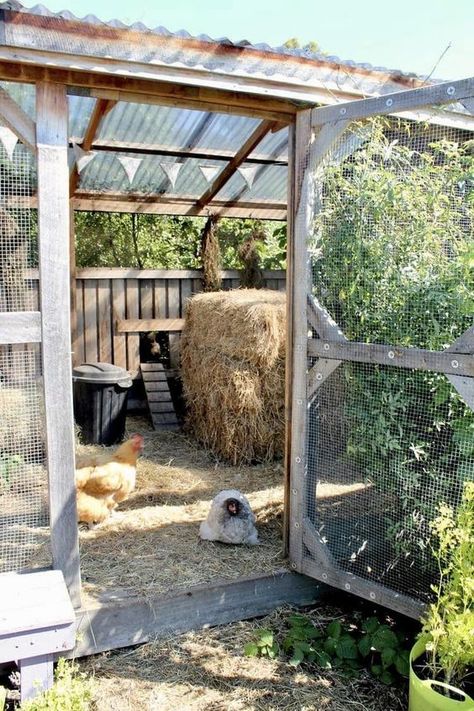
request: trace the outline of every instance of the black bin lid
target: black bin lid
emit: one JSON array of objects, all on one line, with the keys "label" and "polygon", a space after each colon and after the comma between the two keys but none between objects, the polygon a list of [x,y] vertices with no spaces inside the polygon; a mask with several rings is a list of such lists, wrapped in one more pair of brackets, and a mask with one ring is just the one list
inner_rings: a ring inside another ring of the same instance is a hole
[{"label": "black bin lid", "polygon": [[130,375],[124,368],[108,363],[99,363],[84,363],[74,368],[72,373],[74,381],[78,381],[99,384],[118,384],[122,387],[129,387],[133,384]]}]

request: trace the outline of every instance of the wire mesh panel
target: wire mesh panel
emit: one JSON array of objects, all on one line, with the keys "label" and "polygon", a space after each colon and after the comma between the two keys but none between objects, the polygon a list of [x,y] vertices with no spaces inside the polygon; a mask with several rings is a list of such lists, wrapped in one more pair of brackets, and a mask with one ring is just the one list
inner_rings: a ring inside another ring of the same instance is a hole
[{"label": "wire mesh panel", "polygon": [[[6,338],[0,333],[0,459],[0,572],[16,571],[50,563],[49,554],[39,556],[39,547],[49,540],[47,471],[45,466],[43,394],[40,345],[35,343],[8,343]],[[0,125],[0,313],[10,313],[10,324],[15,323],[15,313],[38,310],[38,295],[28,269],[38,266],[36,214],[27,201],[34,191],[36,163],[33,153],[18,141],[14,133],[5,125]]]},{"label": "wire mesh panel", "polygon": [[48,564],[50,558],[38,557],[39,547],[49,540],[47,493],[47,475],[44,456],[42,390],[41,380],[38,376],[38,366],[39,354],[36,348],[31,347],[29,351],[4,353],[0,357],[2,373],[8,372],[8,376],[3,378],[0,390],[0,573]]},{"label": "wire mesh panel", "polygon": [[307,465],[303,521],[303,556],[312,572],[342,571],[341,581],[348,581],[347,573],[418,601],[426,601],[435,572],[429,546],[430,525],[441,501],[457,507],[465,481],[474,479],[474,415],[472,408],[474,279],[474,135],[467,130],[390,117],[373,117],[348,124],[314,174],[312,235],[309,240],[310,284],[308,367]]}]

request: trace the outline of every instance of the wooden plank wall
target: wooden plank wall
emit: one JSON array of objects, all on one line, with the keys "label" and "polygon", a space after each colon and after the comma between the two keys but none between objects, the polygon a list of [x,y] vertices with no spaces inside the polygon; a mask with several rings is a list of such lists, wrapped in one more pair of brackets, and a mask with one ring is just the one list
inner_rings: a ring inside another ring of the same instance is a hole
[{"label": "wooden plank wall", "polygon": [[[184,316],[186,299],[202,290],[200,271],[194,270],[146,270],[89,268],[77,270],[77,334],[73,347],[73,363],[104,361],[114,363],[130,371],[133,377],[137,377],[139,365],[139,334],[118,334],[115,329],[115,322],[122,319],[179,318]],[[286,283],[285,271],[264,271],[265,288],[284,291]],[[239,271],[224,271],[223,276],[223,289],[240,288]],[[29,270],[28,277],[32,303],[38,303],[34,300],[38,284],[36,270]],[[171,350],[176,349],[180,335],[170,335]]]}]

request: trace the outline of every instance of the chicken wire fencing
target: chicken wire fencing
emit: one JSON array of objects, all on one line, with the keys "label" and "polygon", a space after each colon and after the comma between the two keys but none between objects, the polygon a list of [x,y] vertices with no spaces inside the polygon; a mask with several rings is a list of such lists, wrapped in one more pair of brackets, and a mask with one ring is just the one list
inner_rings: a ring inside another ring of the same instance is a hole
[{"label": "chicken wire fencing", "polygon": [[[0,349],[0,572],[16,571],[51,563],[48,555],[39,560],[39,547],[49,540],[48,515],[48,493],[43,430],[44,415],[42,387],[41,354],[39,344],[8,344],[3,337]],[[30,270],[38,266],[36,215],[26,201],[34,191],[35,173],[35,160],[31,150],[19,143],[10,128],[0,124],[0,312],[38,311],[39,307],[36,283]]]},{"label": "chicken wire fencing", "polygon": [[472,410],[472,374],[474,345],[474,135],[466,130],[396,118],[374,117],[350,124],[315,171],[312,234],[308,243],[310,271],[309,306],[307,450],[303,520],[303,565],[320,579],[339,580],[330,572],[342,573],[340,586],[350,589],[348,574],[353,574],[377,587],[422,603],[428,599],[436,571],[430,547],[430,525],[441,501],[457,507],[466,481],[474,479],[474,414]]}]

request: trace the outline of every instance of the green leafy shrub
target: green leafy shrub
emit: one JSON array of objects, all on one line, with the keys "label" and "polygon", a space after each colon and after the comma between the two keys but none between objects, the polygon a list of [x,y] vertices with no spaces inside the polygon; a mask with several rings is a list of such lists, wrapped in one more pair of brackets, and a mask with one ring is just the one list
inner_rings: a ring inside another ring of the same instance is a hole
[{"label": "green leafy shrub", "polygon": [[[474,311],[474,151],[472,142],[458,143],[442,138],[435,142],[433,128],[377,119],[360,126],[362,146],[345,161],[325,168],[321,211],[317,218],[312,246],[315,294],[352,341],[441,350],[453,343],[471,324]],[[390,540],[401,555],[417,553],[428,563],[429,522],[440,499],[458,505],[463,480],[474,479],[474,417],[445,376],[435,373],[353,363],[343,365],[348,435],[345,444],[346,457],[383,491],[397,494],[401,506],[393,512],[388,525]]]},{"label": "green leafy shrub", "polygon": [[393,684],[398,676],[407,677],[409,670],[409,644],[405,635],[388,624],[380,622],[375,616],[360,620],[356,617],[348,621],[334,620],[322,629],[316,626],[308,615],[292,614],[287,618],[288,628],[279,643],[272,631],[267,629],[261,630],[255,639],[245,645],[244,652],[246,656],[275,658],[284,652],[290,665],[296,667],[303,664],[324,669],[335,669],[350,677],[356,676],[362,669],[367,668],[384,684]]},{"label": "green leafy shrub", "polygon": [[36,698],[21,705],[21,711],[90,711],[92,707],[92,684],[85,674],[80,673],[76,665],[63,659],[59,659],[55,673],[55,680],[51,689],[38,695]]},{"label": "green leafy shrub", "polygon": [[279,647],[276,641],[275,641],[273,632],[268,629],[261,629],[254,640],[245,645],[244,650],[245,655],[251,657],[266,657],[273,659],[277,657],[279,653]]},{"label": "green leafy shrub", "polygon": [[472,673],[474,666],[474,482],[466,482],[462,500],[456,516],[450,506],[442,503],[438,509],[439,513],[431,525],[434,534],[433,553],[439,567],[439,582],[433,589],[437,598],[429,607],[423,622],[422,634],[428,634],[430,639],[427,648],[430,670],[433,679],[442,678],[446,683],[459,685],[468,673]]}]

